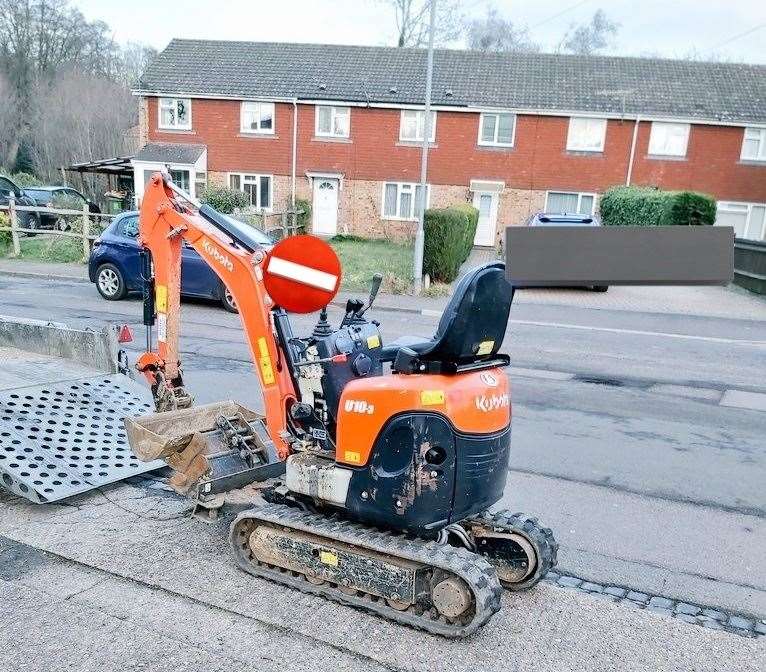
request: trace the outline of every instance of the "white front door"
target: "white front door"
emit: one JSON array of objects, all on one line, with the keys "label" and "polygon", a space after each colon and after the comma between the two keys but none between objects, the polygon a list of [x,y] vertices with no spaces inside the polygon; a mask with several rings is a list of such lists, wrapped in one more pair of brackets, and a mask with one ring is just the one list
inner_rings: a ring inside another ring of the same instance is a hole
[{"label": "white front door", "polygon": [[479,211],[479,217],[474,241],[474,245],[481,246],[494,246],[496,241],[496,234],[498,203],[498,194],[491,192],[476,192],[474,195],[473,204]]},{"label": "white front door", "polygon": [[339,183],[337,179],[321,178],[314,178],[313,203],[313,233],[320,235],[335,235],[337,231],[338,203],[338,193]]}]

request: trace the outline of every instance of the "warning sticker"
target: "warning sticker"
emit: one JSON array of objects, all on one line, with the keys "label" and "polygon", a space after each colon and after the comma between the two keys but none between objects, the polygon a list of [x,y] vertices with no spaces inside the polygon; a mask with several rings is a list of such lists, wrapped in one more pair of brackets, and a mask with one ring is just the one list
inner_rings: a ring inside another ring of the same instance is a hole
[{"label": "warning sticker", "polygon": [[421,393],[421,402],[424,406],[437,405],[441,405],[445,403],[445,394],[443,390],[423,390]]},{"label": "warning sticker", "polygon": [[155,307],[157,312],[167,313],[167,286],[163,285],[157,285],[155,289]]},{"label": "warning sticker", "polygon": [[264,385],[270,385],[275,382],[275,378],[271,358],[269,354],[268,345],[265,337],[260,337],[258,340],[259,358],[259,364]]},{"label": "warning sticker", "polygon": [[492,351],[495,343],[494,340],[488,340],[480,343],[476,354],[483,355],[490,354]]},{"label": "warning sticker", "polygon": [[158,341],[167,342],[167,315],[161,312],[157,314],[156,320],[157,330],[157,335]]},{"label": "warning sticker", "polygon": [[336,567],[338,566],[338,555],[331,551],[319,551],[319,558],[322,563],[328,565]]}]

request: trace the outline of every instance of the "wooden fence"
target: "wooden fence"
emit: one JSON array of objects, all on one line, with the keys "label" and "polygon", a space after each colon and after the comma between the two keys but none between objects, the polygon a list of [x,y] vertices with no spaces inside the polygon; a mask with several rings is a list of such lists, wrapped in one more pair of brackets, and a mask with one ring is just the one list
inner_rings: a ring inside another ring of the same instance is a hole
[{"label": "wooden fence", "polygon": [[[64,237],[79,239],[82,244],[83,262],[87,261],[90,255],[92,241],[96,239],[106,226],[116,215],[103,213],[93,213],[89,211],[88,203],[84,205],[82,210],[61,209],[36,206],[18,206],[11,197],[8,205],[0,206],[0,211],[8,214],[10,226],[0,226],[0,231],[11,232],[12,254],[16,257],[21,256],[21,234],[31,235],[48,234]],[[66,217],[70,230],[57,229],[55,225],[50,229],[44,229],[39,227],[43,216],[53,216]],[[38,228],[26,228],[21,226],[19,214],[24,212],[38,213]],[[81,225],[81,231],[75,231],[74,223],[69,218],[77,217]]]}]

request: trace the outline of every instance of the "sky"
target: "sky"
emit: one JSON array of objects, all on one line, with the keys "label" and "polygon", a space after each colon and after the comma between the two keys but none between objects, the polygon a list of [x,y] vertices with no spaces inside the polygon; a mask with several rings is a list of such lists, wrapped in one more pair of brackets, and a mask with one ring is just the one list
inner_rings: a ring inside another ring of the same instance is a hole
[{"label": "sky", "polygon": [[[376,45],[393,45],[395,38],[393,13],[382,0],[298,0],[183,0],[179,3],[159,0],[71,0],[89,20],[100,19],[109,24],[118,43],[140,42],[162,49],[173,37],[190,38]],[[463,11],[468,17],[483,16],[491,5],[515,24],[528,27],[533,40],[543,45],[544,50],[551,52],[572,23],[586,23],[597,9],[602,8],[611,19],[622,24],[615,45],[605,53],[629,56],[650,55],[681,59],[693,53],[702,58],[710,54],[723,60],[766,64],[766,0],[462,0]],[[449,46],[463,47],[459,42]]]}]

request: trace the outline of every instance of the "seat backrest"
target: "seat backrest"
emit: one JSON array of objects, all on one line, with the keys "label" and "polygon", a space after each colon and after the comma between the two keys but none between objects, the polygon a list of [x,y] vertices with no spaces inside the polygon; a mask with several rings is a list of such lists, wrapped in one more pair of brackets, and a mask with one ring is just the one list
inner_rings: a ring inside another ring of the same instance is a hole
[{"label": "seat backrest", "polygon": [[451,299],[440,320],[432,348],[422,355],[422,359],[457,362],[465,362],[485,359],[496,355],[502,343],[506,331],[513,294],[513,288],[505,277],[505,265],[501,262],[494,262],[473,269],[460,280]]}]

